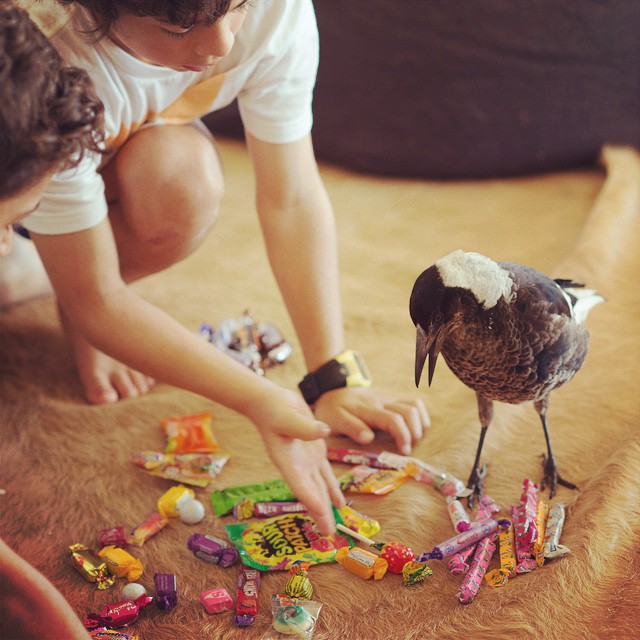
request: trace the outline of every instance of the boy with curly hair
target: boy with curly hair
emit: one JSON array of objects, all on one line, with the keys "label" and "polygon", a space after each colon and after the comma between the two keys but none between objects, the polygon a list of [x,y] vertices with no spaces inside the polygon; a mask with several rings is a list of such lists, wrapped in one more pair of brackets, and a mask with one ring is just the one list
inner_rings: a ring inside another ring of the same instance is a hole
[{"label": "boy with curly hair", "polygon": [[[333,212],[316,164],[311,137],[312,97],[319,54],[317,28],[311,0],[59,0],[70,8],[70,19],[50,40],[69,63],[87,69],[104,104],[108,153],[100,163],[88,156],[73,175],[56,174],[39,207],[24,223],[34,239],[57,294],[61,316],[74,349],[79,371],[89,402],[104,403],[146,392],[154,378],[196,392],[243,414],[258,427],[270,455],[300,501],[304,502],[324,533],[333,529],[330,500],[339,506],[344,501],[325,456],[324,438],[331,432],[347,434],[362,444],[372,441],[375,429],[388,431],[405,454],[428,426],[427,412],[420,400],[389,398],[365,386],[366,378],[352,352],[345,350],[338,280],[338,263]],[[257,210],[271,266],[295,328],[309,372],[301,385],[307,404],[296,394],[250,372],[137,296],[126,284],[164,269],[192,253],[214,224],[223,193],[223,176],[216,150],[199,117],[230,104],[237,97],[255,175]]]},{"label": "boy with curly hair", "polygon": [[68,66],[24,11],[7,1],[1,0],[0,6],[0,307],[8,306],[50,291],[50,285],[32,242],[20,236],[13,238],[13,225],[34,211],[43,192],[55,172],[76,166],[86,152],[98,152],[103,112],[86,71]]}]

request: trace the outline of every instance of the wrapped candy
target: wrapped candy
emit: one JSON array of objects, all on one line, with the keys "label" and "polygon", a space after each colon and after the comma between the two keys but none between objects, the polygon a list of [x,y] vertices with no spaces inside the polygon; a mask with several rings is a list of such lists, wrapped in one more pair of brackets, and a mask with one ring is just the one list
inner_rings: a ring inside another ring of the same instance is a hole
[{"label": "wrapped candy", "polygon": [[110,588],[115,583],[115,578],[110,572],[105,561],[94,551],[79,543],[75,543],[68,547],[68,556],[71,563],[75,570],[83,576],[83,578],[89,582],[96,583],[98,589],[102,590]]},{"label": "wrapped candy", "polygon": [[115,629],[127,626],[138,619],[139,611],[153,601],[153,598],[146,595],[142,595],[134,601],[129,600],[120,602],[104,607],[99,614],[95,613],[88,613],[83,623],[87,629],[94,629],[98,627],[105,627]]},{"label": "wrapped candy", "polygon": [[151,516],[139,524],[132,530],[129,538],[131,543],[137,546],[141,546],[150,538],[161,530],[168,522],[167,518],[164,517],[157,513],[153,513]]},{"label": "wrapped candy", "polygon": [[544,541],[544,556],[546,560],[562,557],[570,552],[569,548],[559,544],[559,542],[565,518],[565,505],[560,503],[551,507],[547,521],[546,531]]},{"label": "wrapped candy", "polygon": [[[271,608],[273,619],[272,623],[273,629],[284,636],[289,637],[303,638],[308,640],[312,638],[316,623],[322,604],[316,601],[295,599],[275,593],[272,597],[272,603]],[[267,638],[271,637],[267,633]]]},{"label": "wrapped candy", "polygon": [[158,500],[157,505],[158,511],[163,518],[179,518],[179,507],[185,502],[195,499],[195,491],[180,484],[172,487],[163,494]]},{"label": "wrapped candy", "polygon": [[255,502],[248,498],[246,498],[234,506],[233,511],[234,517],[239,520],[254,517],[271,517],[288,513],[299,513],[306,512],[306,507],[302,503],[293,501]]},{"label": "wrapped candy", "polygon": [[510,578],[516,576],[516,560],[515,551],[514,528],[512,522],[509,527],[501,531],[499,535],[499,544],[500,568],[487,572],[484,579],[493,587],[501,587],[505,585]]},{"label": "wrapped candy", "polygon": [[545,561],[544,554],[544,541],[547,521],[549,514],[549,505],[542,500],[539,500],[537,507],[536,521],[537,537],[533,547],[533,555],[538,566],[542,567]]},{"label": "wrapped candy", "polygon": [[121,578],[126,577],[129,582],[136,582],[143,572],[143,566],[140,560],[134,557],[125,550],[110,545],[101,549],[98,553],[105,563],[110,572],[115,576]]},{"label": "wrapped candy", "polygon": [[425,561],[411,560],[404,565],[402,569],[403,582],[404,586],[412,586],[432,575],[432,571]]},{"label": "wrapped candy", "polygon": [[209,412],[192,415],[166,418],[162,420],[160,424],[167,438],[165,453],[170,454],[197,453],[215,453],[219,447],[212,430],[212,416]]},{"label": "wrapped candy", "polygon": [[378,521],[363,514],[348,504],[338,509],[338,511],[342,524],[364,536],[370,537],[377,534],[382,530]]},{"label": "wrapped candy", "polygon": [[289,569],[289,577],[284,587],[283,592],[286,596],[304,600],[311,600],[313,593],[313,588],[310,580],[308,574],[309,563],[298,561]]},{"label": "wrapped candy", "polygon": [[235,548],[230,546],[223,540],[213,536],[201,534],[192,534],[187,541],[187,546],[194,554],[198,558],[206,562],[217,564],[224,568],[231,566],[237,561],[239,556],[238,552]]},{"label": "wrapped candy", "polygon": [[509,520],[497,520],[490,518],[473,524],[469,530],[446,540],[433,547],[431,551],[422,554],[415,559],[418,561],[426,561],[430,559],[442,560],[451,556],[455,553],[476,543],[488,536],[497,532],[500,527],[509,527]]},{"label": "wrapped candy", "polygon": [[241,627],[246,627],[253,623],[258,612],[258,596],[261,576],[258,570],[241,565],[239,569],[237,588],[236,613],[234,618],[237,625]]},{"label": "wrapped candy", "polygon": [[337,523],[337,529],[371,546],[380,552],[380,557],[387,561],[389,571],[396,574],[401,574],[405,564],[413,559],[415,554],[411,548],[398,542],[377,542],[362,535],[355,531],[339,523]]},{"label": "wrapped candy", "polygon": [[339,477],[338,481],[342,490],[354,493],[360,493],[380,495],[386,495],[400,486],[410,478],[410,474],[404,469],[384,469],[369,467],[364,465],[360,465],[353,468],[348,472]]},{"label": "wrapped candy", "polygon": [[205,591],[200,594],[200,600],[206,611],[210,614],[216,614],[232,610],[234,605],[231,597],[225,588],[216,588]]},{"label": "wrapped candy", "polygon": [[112,545],[122,547],[127,546],[128,540],[124,526],[117,526],[115,527],[101,529],[98,534],[101,547]]},{"label": "wrapped candy", "polygon": [[457,532],[461,533],[470,529],[471,527],[471,521],[468,514],[460,501],[455,496],[448,496],[446,500],[447,504],[447,509],[453,525]]},{"label": "wrapped candy", "polygon": [[228,462],[230,455],[222,452],[210,453],[195,453],[171,454],[149,451],[143,451],[133,455],[131,461],[151,475],[202,488],[206,487],[219,476],[224,466]]},{"label": "wrapped candy", "polygon": [[522,485],[522,493],[520,503],[518,510],[518,520],[514,523],[514,527],[516,543],[516,553],[519,564],[531,558],[534,543],[537,538],[536,520],[538,496],[538,485],[525,479]]},{"label": "wrapped candy", "polygon": [[89,632],[89,637],[93,640],[140,640],[140,636],[137,634],[130,634],[117,630],[109,629],[105,627],[100,627]]},{"label": "wrapped candy", "polygon": [[527,573],[536,569],[537,568],[537,564],[531,556],[527,556],[525,551],[521,550],[520,555],[525,558],[522,560],[518,560],[518,547],[520,543],[519,539],[516,537],[515,533],[517,530],[518,523],[521,516],[521,505],[511,505],[511,512],[514,529],[514,548],[516,555],[516,573]]},{"label": "wrapped candy", "polygon": [[388,566],[387,561],[381,557],[366,550],[356,547],[352,548],[348,547],[343,547],[336,552],[336,561],[345,567],[346,570],[364,579],[369,579],[372,577],[376,580],[380,580],[386,573]]},{"label": "wrapped candy", "polygon": [[156,604],[159,609],[166,611],[171,610],[177,606],[178,602],[177,582],[175,574],[161,573],[154,573],[154,583],[156,590]]},{"label": "wrapped candy", "polygon": [[211,495],[211,501],[214,513],[218,517],[231,513],[235,505],[245,499],[249,499],[254,502],[281,501],[296,500],[290,489],[283,479],[276,479],[261,483],[244,485],[230,487],[226,489],[213,491]]},{"label": "wrapped candy", "polygon": [[473,600],[479,589],[483,578],[490,564],[491,560],[496,548],[495,539],[497,534],[493,534],[484,538],[477,544],[475,554],[469,570],[460,586],[458,593],[458,598],[461,603],[468,604]]}]

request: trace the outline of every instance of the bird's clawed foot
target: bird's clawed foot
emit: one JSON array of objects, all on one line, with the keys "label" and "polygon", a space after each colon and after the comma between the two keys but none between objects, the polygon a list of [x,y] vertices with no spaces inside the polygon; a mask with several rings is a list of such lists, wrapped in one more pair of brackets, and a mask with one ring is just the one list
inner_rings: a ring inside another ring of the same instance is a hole
[{"label": "bird's clawed foot", "polygon": [[487,471],[487,466],[485,463],[482,467],[476,466],[473,469],[468,480],[467,487],[471,492],[468,498],[468,507],[473,510],[475,497],[476,495],[480,500],[483,496],[484,486],[484,481]]},{"label": "bird's clawed foot", "polygon": [[566,487],[570,489],[577,490],[577,486],[561,477],[558,472],[556,463],[554,458],[543,455],[543,465],[544,473],[541,485],[541,491],[544,491],[548,484],[550,489],[549,496],[550,499],[554,497],[558,485]]}]

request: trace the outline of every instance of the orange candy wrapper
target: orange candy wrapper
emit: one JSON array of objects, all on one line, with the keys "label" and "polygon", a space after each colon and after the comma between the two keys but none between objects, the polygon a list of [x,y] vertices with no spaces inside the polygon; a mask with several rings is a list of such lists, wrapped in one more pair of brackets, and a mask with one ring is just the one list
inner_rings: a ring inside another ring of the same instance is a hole
[{"label": "orange candy wrapper", "polygon": [[369,579],[372,577],[376,580],[380,580],[386,574],[388,566],[387,561],[377,555],[359,547],[342,547],[336,553],[335,559],[339,563],[344,566],[346,570],[364,579]]},{"label": "orange candy wrapper", "polygon": [[212,416],[208,413],[202,413],[187,416],[166,418],[160,421],[161,426],[167,438],[165,454],[195,453],[215,453],[219,447],[212,430]]}]

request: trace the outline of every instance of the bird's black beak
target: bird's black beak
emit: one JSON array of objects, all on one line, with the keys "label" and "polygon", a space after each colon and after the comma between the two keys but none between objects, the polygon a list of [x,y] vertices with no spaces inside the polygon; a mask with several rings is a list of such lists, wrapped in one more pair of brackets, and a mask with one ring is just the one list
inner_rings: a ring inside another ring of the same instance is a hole
[{"label": "bird's black beak", "polygon": [[429,356],[428,371],[428,384],[431,385],[438,356],[440,352],[445,335],[445,332],[442,327],[434,333],[428,334],[424,331],[420,325],[415,326],[417,330],[416,337],[415,379],[416,386],[418,388],[424,366],[425,361]]}]

